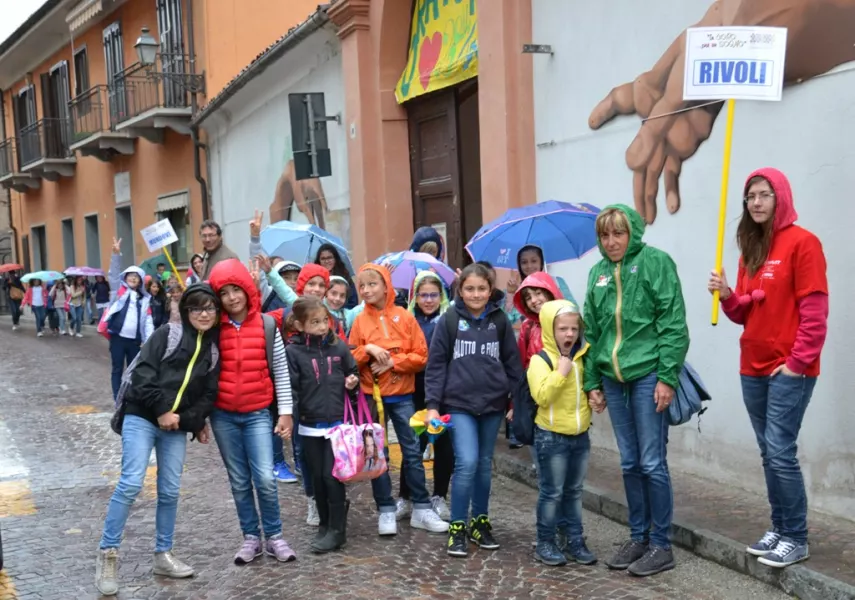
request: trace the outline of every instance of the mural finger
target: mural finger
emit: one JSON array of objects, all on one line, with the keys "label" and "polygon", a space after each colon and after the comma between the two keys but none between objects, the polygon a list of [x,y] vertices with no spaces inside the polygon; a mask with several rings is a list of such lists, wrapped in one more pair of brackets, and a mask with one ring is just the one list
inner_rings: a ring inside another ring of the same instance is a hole
[{"label": "mural finger", "polygon": [[659,180],[666,160],[665,149],[666,144],[663,141],[654,152],[647,167],[645,178],[644,201],[646,209],[645,215],[647,224],[652,224],[655,220],[657,213],[657,199],[659,187]]},{"label": "mural finger", "polygon": [[668,83],[663,97],[655,106],[649,119],[644,122],[641,129],[627,152],[628,161],[631,154],[636,162],[628,165],[633,169],[638,168],[647,163],[662,139],[663,140],[677,116],[677,111],[685,107],[685,103],[682,98],[682,85],[684,75],[680,69],[673,69],[669,78]]},{"label": "mural finger", "polygon": [[643,219],[647,222],[646,207],[644,199],[644,195],[646,184],[646,168],[633,171],[633,197],[636,211],[640,214]]},{"label": "mural finger", "polygon": [[664,168],[664,180],[667,210],[672,214],[676,213],[679,209],[681,204],[679,184],[679,179],[682,167],[682,160],[670,146],[666,145],[665,150],[666,158]]},{"label": "mural finger", "polygon": [[626,83],[612,89],[606,97],[602,100],[598,104],[592,112],[589,118],[589,127],[593,129],[597,129],[612,119],[617,115],[624,115],[633,114],[635,111],[633,100],[633,89],[634,83]]}]

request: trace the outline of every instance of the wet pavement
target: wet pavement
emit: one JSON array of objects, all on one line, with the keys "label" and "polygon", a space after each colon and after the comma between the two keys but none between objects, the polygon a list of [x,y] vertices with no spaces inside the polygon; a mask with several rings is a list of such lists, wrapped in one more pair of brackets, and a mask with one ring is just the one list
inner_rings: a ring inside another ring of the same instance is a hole
[{"label": "wet pavement", "polygon": [[[227,479],[215,446],[189,445],[176,533],[175,554],[196,568],[196,576],[189,580],[170,580],[152,575],[156,465],[152,462],[144,489],[132,511],[121,552],[119,598],[198,599],[325,598],[453,598],[716,599],[776,599],[789,597],[762,583],[677,549],[678,569],[649,579],[636,579],[622,572],[610,572],[605,566],[549,568],[533,561],[535,490],[500,477],[495,478],[491,513],[501,549],[493,553],[473,549],[467,559],[450,558],[444,553],[445,537],[414,530],[402,521],[397,538],[381,539],[376,534],[376,515],[368,483],[348,488],[352,504],[346,550],[319,558],[307,550],[314,530],[305,524],[306,502],[299,484],[279,485],[285,535],[298,553],[298,561],[282,565],[264,556],[245,568],[233,565],[232,557],[241,540]],[[95,599],[94,560],[106,508],[120,469],[120,440],[110,429],[109,363],[106,340],[90,335],[83,339],[37,338],[28,327],[12,334],[9,318],[0,318],[0,515],[6,568],[0,575],[0,599]],[[627,532],[622,526],[586,512],[585,523],[589,546],[602,558],[614,551]]]}]

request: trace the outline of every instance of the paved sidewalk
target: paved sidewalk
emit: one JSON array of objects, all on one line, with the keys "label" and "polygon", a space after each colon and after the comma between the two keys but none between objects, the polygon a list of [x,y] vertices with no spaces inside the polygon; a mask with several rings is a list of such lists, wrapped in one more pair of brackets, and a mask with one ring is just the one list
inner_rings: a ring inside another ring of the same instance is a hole
[{"label": "paved sidewalk", "polygon": [[[765,495],[760,495],[673,470],[671,474],[674,490],[674,542],[704,557],[773,585],[804,600],[855,600],[855,522],[814,512],[809,513],[811,559],[782,571],[763,566],[744,552],[744,548],[762,535],[769,520],[769,509]],[[584,501],[586,508],[620,522],[626,523],[626,502],[617,452],[593,448],[590,460]],[[528,448],[511,451],[503,439],[499,440],[496,455],[496,465],[499,472],[537,488]]]}]

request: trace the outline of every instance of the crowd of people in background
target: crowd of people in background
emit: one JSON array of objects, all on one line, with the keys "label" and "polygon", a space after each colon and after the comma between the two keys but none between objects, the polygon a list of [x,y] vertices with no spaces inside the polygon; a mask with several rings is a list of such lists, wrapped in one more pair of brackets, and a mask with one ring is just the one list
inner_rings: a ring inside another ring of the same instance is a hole
[{"label": "crowd of people in background", "polygon": [[[245,565],[264,553],[284,563],[298,558],[283,536],[276,482],[301,482],[307,499],[307,522],[319,529],[310,546],[316,553],[332,552],[347,544],[348,487],[332,476],[333,455],[328,433],[342,422],[346,404],[361,395],[375,399],[372,417],[395,431],[403,459],[397,499],[388,471],[371,481],[380,536],[396,536],[400,519],[409,518],[410,527],[447,535],[444,550],[452,557],[467,557],[472,545],[491,551],[500,547],[490,514],[492,462],[499,431],[522,407],[511,402],[524,381],[536,406],[531,451],[539,482],[534,557],[544,565],[593,564],[598,560],[585,541],[581,499],[591,447],[589,432],[593,416],[608,409],[619,452],[628,509],[629,535],[606,566],[646,577],[675,567],[670,535],[674,500],[667,458],[668,415],[690,345],[686,309],[676,263],[664,252],[645,243],[643,217],[625,205],[602,208],[595,225],[602,259],[591,268],[580,305],[564,281],[548,274],[542,249],[528,244],[517,255],[518,269],[504,290],[497,289],[495,269],[480,261],[464,267],[450,287],[433,271],[418,272],[409,290],[396,290],[386,267],[369,262],[351,274],[335,245],[320,246],[313,263],[302,264],[261,251],[261,212],[250,223],[249,267],[224,245],[220,226],[210,221],[200,226],[204,255],[194,255],[186,282],[168,272],[148,280],[139,266],[120,270],[120,240],[115,240],[109,278],[23,285],[14,274],[5,283],[13,305],[13,328],[19,327],[20,305],[32,306],[39,337],[48,312],[66,311],[69,319],[57,318],[56,332],[78,335],[88,305],[110,340],[113,392],[121,412],[122,474],[108,508],[96,566],[96,584],[104,595],[118,592],[118,549],[130,508],[141,488],[149,453],[158,453],[158,489],[154,572],[169,577],[192,577],[193,569],[172,554],[172,539],[188,435],[204,444],[214,436],[228,476],[243,540],[233,562]],[[740,260],[735,289],[728,286],[724,272],[711,274],[708,290],[719,293],[725,315],[745,328],[740,343],[743,398],[757,437],[768,490],[772,525],[747,551],[769,567],[784,567],[808,558],[806,494],[796,455],[796,439],[818,375],[829,307],[825,259],[818,238],[798,226],[789,181],[776,169],[761,169],[747,178],[738,237]],[[430,443],[410,426],[411,417],[426,409],[426,425],[449,414],[454,428]],[[443,238],[432,228],[419,228],[410,249],[444,260]],[[433,490],[428,490],[423,458],[433,457]],[[523,443],[509,435],[511,449]]]}]

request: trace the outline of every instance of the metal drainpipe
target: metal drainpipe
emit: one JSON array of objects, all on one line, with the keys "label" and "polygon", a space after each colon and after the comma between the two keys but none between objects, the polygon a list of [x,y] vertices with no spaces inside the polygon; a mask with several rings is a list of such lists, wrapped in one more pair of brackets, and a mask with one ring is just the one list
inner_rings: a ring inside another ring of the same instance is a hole
[{"label": "metal drainpipe", "polygon": [[[14,260],[17,260],[18,248],[18,233],[16,228],[15,228],[12,216],[12,203],[11,192],[7,190],[7,196],[9,227],[12,232],[13,240],[12,248],[13,252]],[[0,88],[0,139],[6,140],[5,111],[5,91]]]},{"label": "metal drainpipe", "polygon": [[[200,184],[202,203],[202,215],[203,221],[208,220],[210,216],[209,196],[208,192],[207,183],[201,172],[201,159],[200,152],[203,148],[207,153],[207,145],[199,141],[198,130],[198,126],[194,125],[191,128],[191,137],[194,147],[194,174],[196,181]],[[195,53],[195,44],[193,10],[193,0],[187,0],[188,34],[189,56],[189,68],[191,76],[196,74]],[[191,92],[191,111],[194,118],[197,113],[198,107],[197,92]]]}]

